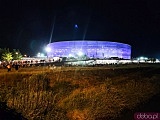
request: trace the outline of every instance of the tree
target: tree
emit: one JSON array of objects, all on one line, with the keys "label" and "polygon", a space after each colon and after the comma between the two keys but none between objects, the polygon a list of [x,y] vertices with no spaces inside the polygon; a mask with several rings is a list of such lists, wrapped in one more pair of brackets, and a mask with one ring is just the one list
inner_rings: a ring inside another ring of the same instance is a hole
[{"label": "tree", "polygon": [[9,62],[10,61],[13,59],[12,55],[13,54],[9,51],[10,50],[5,48],[2,53],[2,60]]},{"label": "tree", "polygon": [[16,50],[17,49],[13,49],[12,56],[13,54],[13,59],[16,60],[21,60],[22,59],[22,55],[18,49]]}]

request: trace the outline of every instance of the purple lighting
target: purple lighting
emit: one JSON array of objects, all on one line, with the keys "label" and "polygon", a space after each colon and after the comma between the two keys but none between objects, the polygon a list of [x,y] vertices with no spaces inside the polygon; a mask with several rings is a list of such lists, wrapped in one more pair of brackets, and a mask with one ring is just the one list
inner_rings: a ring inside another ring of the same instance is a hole
[{"label": "purple lighting", "polygon": [[71,54],[74,57],[76,57],[80,52],[89,57],[90,58],[107,58],[116,57],[126,59],[130,59],[131,57],[131,47],[130,45],[116,42],[102,41],[94,41],[88,40],[82,41],[78,40],[80,41],[64,41],[51,43],[46,46],[52,49],[51,50],[50,52],[47,52],[47,55],[50,57],[69,57]]}]

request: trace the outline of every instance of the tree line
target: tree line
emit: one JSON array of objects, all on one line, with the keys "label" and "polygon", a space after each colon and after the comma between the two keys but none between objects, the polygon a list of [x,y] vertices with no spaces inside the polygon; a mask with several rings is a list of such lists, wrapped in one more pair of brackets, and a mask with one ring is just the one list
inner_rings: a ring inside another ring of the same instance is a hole
[{"label": "tree line", "polygon": [[21,60],[22,56],[21,51],[20,53],[19,49],[14,49],[11,51],[10,52],[9,48],[0,48],[0,60],[3,61],[7,61],[8,62],[14,60]]}]

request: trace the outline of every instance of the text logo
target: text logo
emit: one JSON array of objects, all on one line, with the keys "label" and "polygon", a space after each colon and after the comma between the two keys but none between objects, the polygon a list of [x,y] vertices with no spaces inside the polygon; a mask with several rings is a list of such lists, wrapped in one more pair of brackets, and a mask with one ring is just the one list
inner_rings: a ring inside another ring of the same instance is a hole
[{"label": "text logo", "polygon": [[154,112],[138,112],[134,114],[134,119],[137,120],[160,120],[160,113]]}]

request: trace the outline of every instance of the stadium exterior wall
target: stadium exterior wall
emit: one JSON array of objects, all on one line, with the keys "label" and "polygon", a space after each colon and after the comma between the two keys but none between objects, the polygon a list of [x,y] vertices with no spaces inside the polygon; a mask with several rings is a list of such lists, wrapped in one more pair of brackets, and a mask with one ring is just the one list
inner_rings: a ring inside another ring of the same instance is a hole
[{"label": "stadium exterior wall", "polygon": [[131,57],[131,47],[130,45],[117,42],[103,41],[97,41],[87,40],[83,41],[85,40],[80,41],[80,40],[78,41],[66,41],[54,42],[47,45],[48,48],[50,48],[50,51],[46,53],[48,57],[71,57],[71,56],[75,57],[83,54],[84,55],[88,56],[90,58],[101,58],[99,59],[115,57],[126,59],[130,59]]}]

